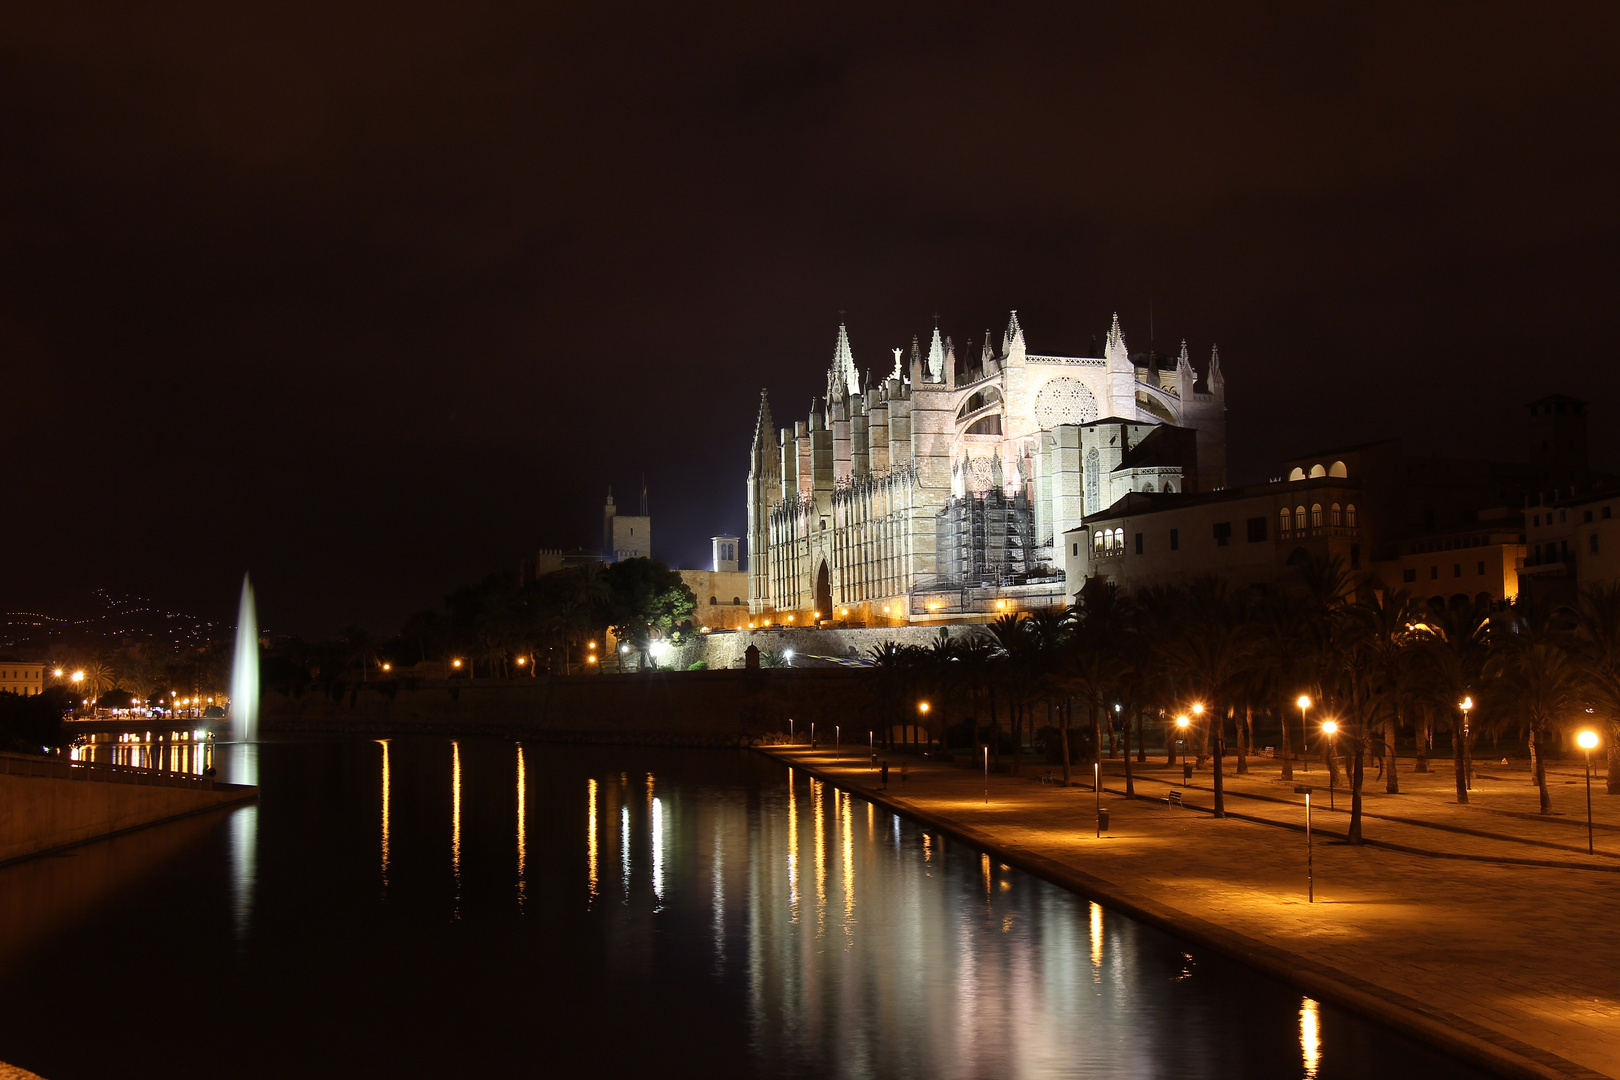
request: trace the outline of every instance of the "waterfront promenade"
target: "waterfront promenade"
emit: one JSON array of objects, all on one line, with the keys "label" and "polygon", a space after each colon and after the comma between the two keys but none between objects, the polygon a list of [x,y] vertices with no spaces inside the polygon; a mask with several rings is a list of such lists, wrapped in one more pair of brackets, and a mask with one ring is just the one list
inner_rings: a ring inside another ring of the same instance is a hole
[{"label": "waterfront promenade", "polygon": [[[1594,788],[1599,855],[1586,854],[1585,798],[1578,766],[1556,766],[1549,779],[1559,816],[1540,820],[1526,772],[1481,761],[1472,805],[1455,805],[1449,761],[1436,761],[1426,776],[1401,768],[1402,795],[1386,795],[1369,772],[1363,847],[1342,843],[1349,793],[1337,792],[1338,812],[1327,811],[1327,776],[1318,762],[1285,785],[1270,759],[1252,760],[1250,776],[1227,778],[1227,820],[1214,819],[1208,765],[1184,784],[1180,766],[1136,765],[1137,799],[1125,799],[1122,761],[1105,762],[1102,802],[1110,811],[1110,830],[1098,840],[1089,774],[1069,788],[1041,782],[1044,765],[1014,777],[892,754],[889,790],[881,791],[867,748],[776,746],[765,752],[994,852],[1010,862],[1203,945],[1218,949],[1291,981],[1308,993],[1377,1017],[1426,1041],[1520,1077],[1620,1077],[1620,971],[1612,942],[1620,917],[1620,800]],[[1313,783],[1316,903],[1307,903],[1303,797],[1293,793],[1293,783]],[[1182,792],[1184,809],[1162,801],[1171,790]]]}]

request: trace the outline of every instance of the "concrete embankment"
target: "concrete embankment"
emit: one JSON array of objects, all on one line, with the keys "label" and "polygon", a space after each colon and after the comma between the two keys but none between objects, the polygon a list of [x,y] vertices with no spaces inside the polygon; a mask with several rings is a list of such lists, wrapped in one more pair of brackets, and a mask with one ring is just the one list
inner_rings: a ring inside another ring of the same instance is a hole
[{"label": "concrete embankment", "polygon": [[14,755],[0,755],[0,865],[255,798],[257,788],[120,767],[86,765]]},{"label": "concrete embankment", "polygon": [[1157,802],[1105,793],[1112,832],[1095,835],[1093,792],[914,761],[904,782],[891,770],[889,791],[879,790],[867,756],[773,746],[763,751],[1027,871],[1205,948],[1222,952],[1298,987],[1312,997],[1341,1005],[1506,1076],[1589,1080],[1620,1076],[1620,994],[1606,949],[1596,948],[1620,915],[1611,875],[1583,867],[1533,867],[1444,861],[1387,849],[1319,842],[1315,849],[1315,903],[1307,902],[1303,838],[1254,821],[1224,820]]},{"label": "concrete embankment", "polygon": [[[870,670],[825,668],[805,669],[646,672],[501,679],[370,682],[296,696],[266,693],[262,720],[265,732],[434,733],[510,735],[542,740],[696,746],[749,746],[788,731],[790,718],[799,732],[813,723],[830,738],[835,724],[843,724],[845,741],[866,740],[865,732],[885,715],[881,683]],[[935,730],[955,716],[948,702],[929,714]]]}]

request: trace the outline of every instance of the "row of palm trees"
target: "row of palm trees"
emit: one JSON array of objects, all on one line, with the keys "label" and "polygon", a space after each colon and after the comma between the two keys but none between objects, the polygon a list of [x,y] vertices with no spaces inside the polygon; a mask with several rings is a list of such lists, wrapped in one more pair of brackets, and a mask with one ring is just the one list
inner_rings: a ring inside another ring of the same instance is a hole
[{"label": "row of palm trees", "polygon": [[1620,794],[1620,753],[1620,584],[1593,588],[1573,607],[1539,609],[1518,605],[1496,610],[1481,601],[1437,610],[1398,589],[1354,581],[1337,558],[1302,562],[1288,586],[1271,592],[1235,591],[1217,579],[1123,595],[1099,580],[1087,583],[1070,609],[999,618],[983,632],[940,640],[927,648],[886,644],[870,654],[883,682],[882,706],[908,725],[913,701],[953,694],[992,735],[985,741],[999,752],[1004,736],[1015,749],[1051,736],[1068,783],[1076,750],[1098,762],[1123,748],[1127,792],[1134,794],[1130,751],[1145,761],[1144,735],[1154,727],[1174,764],[1179,745],[1213,764],[1214,810],[1223,817],[1225,755],[1235,748],[1237,773],[1247,773],[1257,725],[1277,737],[1283,778],[1292,779],[1295,733],[1330,717],[1336,725],[1328,767],[1347,770],[1352,802],[1349,836],[1359,843],[1365,770],[1378,761],[1387,792],[1399,792],[1396,746],[1404,738],[1416,742],[1414,771],[1429,772],[1428,750],[1436,735],[1450,736],[1457,801],[1469,800],[1472,745],[1482,733],[1525,741],[1542,813],[1551,813],[1546,761],[1573,728],[1592,728],[1608,748],[1608,792]]},{"label": "row of palm trees", "polygon": [[141,702],[167,702],[172,696],[224,698],[229,686],[233,642],[225,638],[182,653],[171,653],[151,645],[117,652],[107,652],[92,648],[65,648],[51,661],[46,682],[69,687],[77,697],[94,703],[110,691],[128,692]]}]

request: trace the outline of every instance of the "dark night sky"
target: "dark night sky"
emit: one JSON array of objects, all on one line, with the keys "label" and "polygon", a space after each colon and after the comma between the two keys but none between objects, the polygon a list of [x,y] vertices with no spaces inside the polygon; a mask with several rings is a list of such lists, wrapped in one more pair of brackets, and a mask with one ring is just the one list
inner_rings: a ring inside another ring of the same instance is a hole
[{"label": "dark night sky", "polygon": [[606,486],[629,498],[645,470],[660,557],[698,566],[713,532],[742,530],[745,459],[760,387],[769,386],[779,422],[805,412],[830,360],[839,310],[846,308],[857,364],[879,369],[938,313],[959,345],[1019,309],[1032,352],[1082,353],[1117,308],[1133,349],[1147,345],[1149,301],[1161,350],[1186,336],[1200,365],[1218,341],[1227,377],[1233,482],[1266,478],[1280,456],[1402,432],[1421,448],[1516,457],[1524,400],[1558,390],[1594,400],[1598,460],[1616,464],[1617,13],[1615,4],[1296,5],[790,5],[74,3],[12,5],[0,33],[0,442],[7,487],[0,608],[66,612],[98,586],[230,621],[241,570],[253,569],[268,629],[321,635],[354,620],[378,630],[537,546],[595,543]]}]

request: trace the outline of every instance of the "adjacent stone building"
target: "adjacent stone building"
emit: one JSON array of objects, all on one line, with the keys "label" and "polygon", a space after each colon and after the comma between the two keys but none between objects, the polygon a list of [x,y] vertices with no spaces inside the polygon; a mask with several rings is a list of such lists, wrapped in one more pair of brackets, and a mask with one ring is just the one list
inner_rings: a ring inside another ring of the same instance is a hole
[{"label": "adjacent stone building", "polygon": [[877,623],[956,620],[1020,607],[1066,603],[1062,536],[1129,492],[1178,493],[1218,489],[1225,484],[1225,381],[1214,349],[1201,377],[1184,345],[1168,365],[1153,353],[1130,355],[1116,315],[1099,357],[1070,357],[1030,353],[1016,311],[996,347],[988,330],[981,354],[958,359],[953,342],[935,329],[928,348],[893,349],[894,369],[878,380],[857,370],[846,327],[840,324],[824,396],[813,400],[807,417],[779,430],[762,393],[747,482],[749,610],[758,618]]}]

